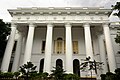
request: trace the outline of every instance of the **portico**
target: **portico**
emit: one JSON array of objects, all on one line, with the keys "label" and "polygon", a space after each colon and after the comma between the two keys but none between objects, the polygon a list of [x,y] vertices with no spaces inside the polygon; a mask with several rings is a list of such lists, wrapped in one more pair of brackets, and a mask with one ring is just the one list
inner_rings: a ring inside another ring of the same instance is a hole
[{"label": "portico", "polygon": [[[100,56],[102,55],[106,55],[105,52],[107,52],[108,63],[109,65],[110,71],[114,72],[115,67],[116,69],[116,64],[110,36],[109,28],[109,24],[108,15],[112,12],[108,9],[98,8],[26,8],[19,8],[17,9],[9,10],[10,14],[13,16],[12,25],[12,29],[6,49],[1,68],[2,71],[8,71],[10,60],[10,58],[12,54],[12,49],[14,44],[15,36],[15,32],[17,28],[18,32],[19,30],[20,36],[18,39],[15,55],[13,63],[12,71],[17,71],[19,66],[30,61],[32,61],[36,66],[37,64],[37,69],[39,72],[39,67],[42,59],[44,60],[43,71],[46,72],[51,73],[51,71],[57,64],[56,65],[57,60],[61,60],[62,62],[57,65],[62,65],[61,67],[66,70],[66,73],[73,73],[74,71],[73,60],[77,59],[79,62],[86,57],[90,56],[93,60],[107,62],[106,60],[106,56]],[[97,44],[94,44],[95,39],[92,37],[97,36],[98,42]],[[102,46],[106,47],[106,50],[102,51]],[[100,37],[101,33],[105,37],[103,38]],[[87,74],[81,74],[81,76],[85,76]],[[107,68],[107,65],[102,66]],[[105,53],[100,53],[100,52],[104,52]],[[104,43],[103,41],[105,41],[105,45]],[[95,58],[98,57],[99,55],[99,58]],[[104,73],[104,68],[103,71]]]}]

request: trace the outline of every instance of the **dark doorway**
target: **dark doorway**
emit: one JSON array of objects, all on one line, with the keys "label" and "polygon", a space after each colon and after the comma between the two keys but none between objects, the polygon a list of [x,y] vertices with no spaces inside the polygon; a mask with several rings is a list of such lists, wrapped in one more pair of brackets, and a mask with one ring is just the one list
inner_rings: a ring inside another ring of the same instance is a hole
[{"label": "dark doorway", "polygon": [[80,75],[80,64],[78,59],[74,59],[73,62],[73,73],[78,75],[79,77]]},{"label": "dark doorway", "polygon": [[61,59],[57,59],[56,62],[56,67],[58,67],[58,66],[62,68],[63,67],[63,63]]},{"label": "dark doorway", "polygon": [[44,63],[44,59],[41,59],[40,61],[40,65],[39,72],[43,72]]}]

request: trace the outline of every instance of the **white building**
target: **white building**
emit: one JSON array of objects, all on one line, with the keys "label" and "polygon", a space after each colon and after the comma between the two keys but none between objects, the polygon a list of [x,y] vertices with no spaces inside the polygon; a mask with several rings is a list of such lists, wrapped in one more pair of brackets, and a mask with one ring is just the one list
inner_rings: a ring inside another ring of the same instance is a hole
[{"label": "white building", "polygon": [[88,56],[89,56],[94,60],[99,61],[104,63],[104,65],[102,65],[103,69],[104,70],[98,70],[98,74],[105,73],[109,70],[112,72],[118,67],[120,67],[120,54],[117,54],[120,49],[119,45],[115,43],[114,38],[115,38],[118,26],[112,25],[110,26],[108,17],[111,13],[111,9],[106,9],[99,7],[91,8],[69,7],[63,8],[65,7],[61,7],[53,8],[55,7],[45,8],[40,8],[35,7],[31,8],[24,8],[10,9],[8,10],[11,15],[13,18],[11,27],[12,29],[6,49],[3,60],[1,68],[2,71],[8,71],[12,53],[12,50],[14,45],[16,34],[16,30],[18,31],[17,38],[17,45],[16,47],[14,61],[13,59],[12,71],[17,71],[20,65],[21,65],[28,62],[29,61],[33,62],[37,67],[37,71],[43,72],[42,71],[46,72],[51,73],[51,70],[57,65],[62,66],[65,71],[66,69],[66,73],[74,73],[82,76],[86,76],[88,74],[85,72],[81,72],[77,66],[82,62],[82,59],[84,59]]}]

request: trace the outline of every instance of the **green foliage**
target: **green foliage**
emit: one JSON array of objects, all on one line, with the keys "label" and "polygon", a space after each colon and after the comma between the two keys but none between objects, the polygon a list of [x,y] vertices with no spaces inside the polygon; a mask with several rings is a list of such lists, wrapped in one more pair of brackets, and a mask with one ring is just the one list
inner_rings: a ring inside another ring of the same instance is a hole
[{"label": "green foliage", "polygon": [[105,80],[115,80],[115,74],[111,73],[112,72],[108,72],[107,71]]},{"label": "green foliage", "polygon": [[119,80],[120,78],[120,68],[116,68],[118,69],[115,69],[115,74],[116,72],[115,77],[116,79],[114,80]]},{"label": "green foliage", "polygon": [[20,72],[14,72],[14,76],[16,77],[16,80],[20,74]]},{"label": "green foliage", "polygon": [[0,70],[0,78],[13,78],[14,74],[11,72],[1,72]]},{"label": "green foliage", "polygon": [[47,78],[49,74],[46,72],[45,72],[40,75],[44,78]]},{"label": "green foliage", "polygon": [[[116,14],[115,12],[114,15],[119,17],[120,19],[120,2],[116,2],[116,4],[114,5],[112,5],[112,9],[115,10],[117,10]],[[120,44],[120,34],[119,32],[116,36],[115,41],[116,43]]]},{"label": "green foliage", "polygon": [[7,24],[2,21],[2,19],[0,19],[0,57],[2,57],[3,56],[6,45],[7,41],[6,38],[10,33],[10,24]]},{"label": "green foliage", "polygon": [[3,78],[4,77],[4,73],[0,71],[0,78]]},{"label": "green foliage", "polygon": [[31,63],[33,62],[27,62],[27,64],[25,64],[21,66],[20,65],[20,70],[18,71],[22,72],[22,74],[26,75],[26,74],[31,72],[35,72],[35,70],[37,66],[35,66]]},{"label": "green foliage", "polygon": [[46,80],[48,77],[48,73],[46,72],[42,73],[32,73],[31,76],[31,80],[41,80],[45,79]]},{"label": "green foliage", "polygon": [[35,70],[37,66],[33,66],[35,65],[31,63],[33,62],[27,62],[27,64],[22,64],[24,65],[20,66],[20,70],[19,70],[22,74],[24,78],[25,76],[26,80],[28,79],[28,76],[29,78],[31,74],[36,73],[38,72],[36,71]]},{"label": "green foliage", "polygon": [[52,72],[51,76],[53,76],[51,77],[55,79],[53,80],[79,80],[80,79],[78,75],[74,74],[66,74],[64,70],[59,66],[53,68],[55,69],[50,72]]},{"label": "green foliage", "polygon": [[116,5],[112,5],[112,9],[115,10],[119,11],[118,12],[114,14],[114,15],[119,17],[120,19],[120,2],[116,2]]},{"label": "green foliage", "polygon": [[120,33],[116,35],[115,42],[120,44]]},{"label": "green foliage", "polygon": [[101,80],[120,80],[120,68],[116,68],[118,69],[115,69],[115,73],[109,72],[108,72],[105,74],[101,74]]},{"label": "green foliage", "polygon": [[2,74],[4,75],[3,76],[6,78],[13,78],[14,74],[11,72],[6,72]]},{"label": "green foliage", "polygon": [[92,58],[88,57],[85,59],[83,60],[85,61],[80,64],[80,70],[84,71],[88,71],[95,70],[96,74],[97,73],[97,69],[102,69],[102,66],[100,66],[104,63],[102,62],[96,62],[95,60],[91,61],[90,59]]},{"label": "green foliage", "polygon": [[80,78],[78,75],[74,74],[66,74],[65,76],[64,74],[64,79],[62,80],[79,80]]},{"label": "green foliage", "polygon": [[101,80],[105,80],[106,76],[106,74],[101,74],[101,76],[100,74]]},{"label": "green foliage", "polygon": [[52,75],[55,79],[56,80],[62,80],[65,73],[65,71],[59,66],[53,68],[55,69],[50,71],[52,72],[51,77]]}]

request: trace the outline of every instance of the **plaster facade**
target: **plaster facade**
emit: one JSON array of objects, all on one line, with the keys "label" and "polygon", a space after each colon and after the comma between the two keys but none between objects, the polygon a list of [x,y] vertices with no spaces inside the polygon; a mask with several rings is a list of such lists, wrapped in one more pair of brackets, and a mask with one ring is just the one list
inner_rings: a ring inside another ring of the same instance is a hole
[{"label": "plaster facade", "polygon": [[[12,55],[12,51],[13,45],[15,40],[17,40],[17,45],[14,60],[13,59],[12,71],[17,71],[20,65],[21,65],[29,61],[33,62],[37,67],[36,71],[40,71],[40,65],[44,66],[43,70],[45,72],[51,73],[51,70],[55,67],[57,63],[56,62],[58,59],[62,61],[62,66],[65,71],[66,69],[66,73],[74,73],[74,60],[78,60],[79,64],[83,61],[82,60],[89,56],[90,56],[92,60],[94,60],[105,63],[102,67],[103,67],[103,70],[98,70],[98,72],[97,76],[98,76],[102,73],[104,73],[109,70],[112,72],[118,67],[120,67],[120,63],[119,57],[120,54],[117,54],[120,49],[119,45],[115,43],[114,39],[116,35],[118,26],[115,25],[117,24],[111,24],[111,26],[108,18],[111,13],[111,9],[105,9],[101,7],[89,8],[74,7],[58,8],[51,7],[49,8],[40,8],[34,7],[32,8],[24,8],[10,9],[8,10],[12,17],[13,17],[11,26],[13,27],[11,33],[10,38],[7,45],[6,50],[1,68],[2,71],[8,71],[10,60],[10,56]],[[80,76],[84,77],[88,75],[90,77],[89,73],[84,72],[80,71]],[[15,33],[16,29],[17,29],[19,36],[19,38],[17,34],[17,39],[15,39]],[[41,62],[42,59],[44,59],[44,65]],[[57,47],[58,45],[58,41],[61,46]],[[5,59],[7,56],[8,60]],[[45,40],[45,45],[44,43]]]}]

